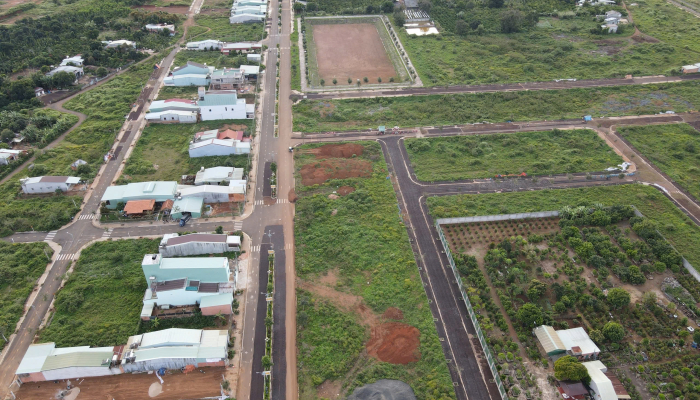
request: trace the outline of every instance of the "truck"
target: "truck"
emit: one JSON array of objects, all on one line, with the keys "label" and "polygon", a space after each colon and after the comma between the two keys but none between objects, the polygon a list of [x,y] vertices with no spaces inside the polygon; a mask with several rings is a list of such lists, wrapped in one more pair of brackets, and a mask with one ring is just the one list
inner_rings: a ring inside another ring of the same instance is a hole
[{"label": "truck", "polygon": [[180,219],[179,224],[180,227],[184,227],[186,224],[191,218],[191,214],[187,213],[189,214],[182,215],[184,216]]}]

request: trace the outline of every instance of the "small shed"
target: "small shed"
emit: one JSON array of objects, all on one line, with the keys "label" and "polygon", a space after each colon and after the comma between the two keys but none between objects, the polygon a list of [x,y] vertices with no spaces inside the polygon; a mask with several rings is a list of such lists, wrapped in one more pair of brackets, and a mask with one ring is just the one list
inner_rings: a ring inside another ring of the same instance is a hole
[{"label": "small shed", "polygon": [[181,199],[175,200],[172,207],[171,217],[174,219],[181,219],[184,214],[189,213],[192,218],[199,218],[201,215],[201,211],[203,207],[204,201],[203,197],[187,197]]},{"label": "small shed", "polygon": [[220,313],[224,315],[231,315],[233,312],[232,307],[233,297],[233,293],[223,293],[215,295],[201,297],[200,307],[202,315],[216,315]]},{"label": "small shed", "polygon": [[125,206],[124,211],[126,215],[135,215],[144,214],[147,212],[152,212],[155,207],[155,199],[149,199],[145,200],[132,200],[127,202]]},{"label": "small shed", "polygon": [[385,134],[386,131],[386,127],[384,126],[379,126],[378,129],[379,134]]},{"label": "small shed", "polygon": [[549,357],[550,356],[560,354],[566,352],[566,348],[564,344],[552,326],[543,325],[538,327],[533,330],[533,334],[535,335]]}]

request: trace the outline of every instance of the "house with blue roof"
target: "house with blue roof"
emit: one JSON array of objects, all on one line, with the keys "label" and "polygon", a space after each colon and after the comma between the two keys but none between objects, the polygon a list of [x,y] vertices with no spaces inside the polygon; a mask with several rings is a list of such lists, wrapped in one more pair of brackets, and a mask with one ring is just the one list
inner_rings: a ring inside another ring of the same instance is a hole
[{"label": "house with blue roof", "polygon": [[178,187],[177,182],[173,181],[153,181],[149,182],[138,182],[125,185],[113,186],[108,187],[102,197],[101,202],[109,209],[116,209],[118,203],[122,202],[125,203],[132,200],[148,200],[153,199],[157,203],[161,203],[170,200],[174,200]]}]

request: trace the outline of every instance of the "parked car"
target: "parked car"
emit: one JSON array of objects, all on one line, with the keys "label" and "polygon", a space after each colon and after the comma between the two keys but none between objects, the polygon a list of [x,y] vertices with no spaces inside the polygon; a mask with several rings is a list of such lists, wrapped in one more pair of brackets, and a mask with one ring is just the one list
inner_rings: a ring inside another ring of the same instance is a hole
[{"label": "parked car", "polygon": [[191,218],[191,214],[186,214],[180,219],[179,224],[180,227],[184,227],[186,224]]}]

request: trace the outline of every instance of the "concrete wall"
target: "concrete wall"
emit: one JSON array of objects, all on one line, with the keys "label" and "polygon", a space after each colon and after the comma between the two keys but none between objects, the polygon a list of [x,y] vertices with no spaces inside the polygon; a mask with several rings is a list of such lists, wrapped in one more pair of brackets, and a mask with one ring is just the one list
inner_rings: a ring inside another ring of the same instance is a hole
[{"label": "concrete wall", "polygon": [[19,377],[22,383],[35,382],[40,382],[48,380],[44,377],[44,376],[42,372],[37,372],[33,373],[27,374],[22,374],[24,375]]},{"label": "concrete wall", "polygon": [[218,293],[202,293],[195,291],[187,291],[183,288],[181,289],[166,291],[157,293],[157,299],[153,299],[145,300],[144,303],[154,303],[158,305],[162,305],[181,306],[198,304],[201,300],[202,297],[220,294]]},{"label": "concrete wall", "polygon": [[211,307],[201,308],[201,311],[202,315],[216,315],[220,313],[224,315],[229,315],[233,314],[232,307],[229,303],[228,305],[213,306]]},{"label": "concrete wall", "polygon": [[140,372],[157,370],[161,368],[174,369],[179,369],[189,365],[197,365],[195,358],[168,358],[166,359],[149,360],[140,362],[137,359],[135,363],[122,364],[122,367],[125,372]]},{"label": "concrete wall", "polygon": [[107,367],[70,367],[48,371],[42,371],[46,381],[47,380],[55,380],[70,379],[88,377],[104,376],[121,374],[121,370],[117,368],[111,369]]},{"label": "concrete wall", "polygon": [[62,183],[46,182],[39,182],[37,183],[22,185],[23,191],[30,194],[35,193],[52,193],[59,189],[63,191],[67,191],[73,184]]},{"label": "concrete wall", "polygon": [[186,256],[208,254],[223,253],[229,251],[237,251],[239,247],[233,247],[229,248],[227,243],[216,243],[194,242],[169,246],[160,248],[159,251],[162,257],[167,257]]}]

